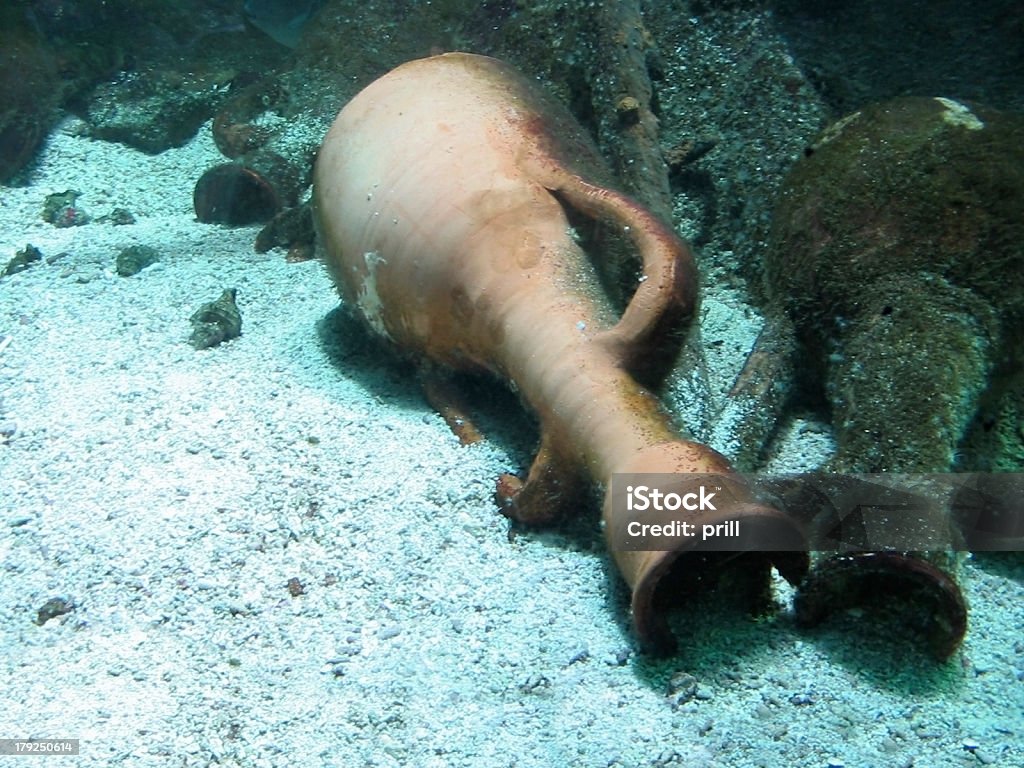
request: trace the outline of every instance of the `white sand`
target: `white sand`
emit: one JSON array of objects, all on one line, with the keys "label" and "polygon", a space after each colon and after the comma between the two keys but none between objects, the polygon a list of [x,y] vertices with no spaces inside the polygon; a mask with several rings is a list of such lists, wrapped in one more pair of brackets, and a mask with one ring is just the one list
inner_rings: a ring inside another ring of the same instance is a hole
[{"label": "white sand", "polygon": [[[989,559],[969,564],[963,577],[973,614],[963,654],[942,667],[871,632],[851,614],[814,633],[797,632],[788,612],[755,622],[711,599],[683,614],[681,655],[657,664],[631,653],[622,588],[591,521],[556,533],[509,536],[491,498],[496,474],[519,468],[500,436],[471,448],[461,447],[408,380],[334,313],[336,295],[318,263],[286,264],[281,253],[253,254],[254,229],[229,230],[193,221],[191,185],[218,158],[207,133],[183,149],[152,158],[64,131],[53,137],[29,188],[0,188],[0,262],[30,242],[57,260],[0,281],[0,334],[11,339],[0,355],[0,419],[16,422],[17,434],[0,449],[0,644],[2,659],[0,737],[79,738],[83,754],[66,765],[101,766],[891,766],[1024,765],[1024,570]],[[228,287],[236,287],[245,327],[240,339],[201,353],[187,345],[189,314]],[[56,229],[39,218],[44,195],[69,188],[83,192],[80,204],[96,217],[122,205],[139,217],[136,225]],[[113,274],[115,253],[136,242],[159,248],[162,262],[129,279]],[[820,432],[795,426],[786,449],[796,458],[819,451]],[[36,626],[37,609],[58,595],[76,603],[72,613]],[[738,327],[737,360],[754,334]],[[299,578],[306,594],[291,596],[286,583]]]}]

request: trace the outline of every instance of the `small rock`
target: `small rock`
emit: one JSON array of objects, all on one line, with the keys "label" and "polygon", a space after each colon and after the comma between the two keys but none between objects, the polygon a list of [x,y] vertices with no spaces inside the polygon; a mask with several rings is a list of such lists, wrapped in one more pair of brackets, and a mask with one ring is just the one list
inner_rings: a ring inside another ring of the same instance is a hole
[{"label": "small rock", "polygon": [[565,665],[565,667],[571,666],[571,665],[588,660],[590,656],[589,649],[583,648],[578,651],[569,659]]},{"label": "small rock", "polygon": [[203,305],[189,318],[194,328],[189,341],[195,349],[199,350],[216,346],[223,342],[237,337],[241,334],[242,318],[236,303],[237,290],[233,288],[225,290],[217,300]]},{"label": "small rock", "polygon": [[[355,656],[361,654],[363,649],[361,641],[357,636],[351,636],[346,639],[346,644],[338,649],[339,656],[346,657]],[[331,663],[339,663],[343,659],[335,659]]]},{"label": "small rock", "polygon": [[314,243],[315,235],[311,207],[307,204],[283,210],[275,215],[261,230],[257,236],[254,246],[256,252],[263,253],[275,247],[286,247],[291,248],[297,245]]},{"label": "small rock", "polygon": [[533,693],[550,687],[551,682],[547,677],[537,674],[533,674],[525,681],[519,685],[519,690],[524,693]]},{"label": "small rock", "polygon": [[883,752],[890,753],[894,753],[900,751],[900,745],[893,738],[885,738],[880,742],[880,747]]},{"label": "small rock", "polygon": [[10,276],[27,269],[34,264],[42,261],[42,253],[36,248],[28,243],[23,250],[17,251],[15,255],[8,263],[0,274],[0,277]]},{"label": "small rock", "polygon": [[698,693],[698,681],[694,676],[686,672],[682,671],[673,675],[668,684],[667,695],[672,699],[673,706],[678,706],[694,699]]},{"label": "small rock", "polygon": [[136,219],[130,211],[121,207],[116,207],[110,213],[98,218],[96,223],[109,223],[118,226],[136,224]]},{"label": "small rock", "polygon": [[156,262],[160,260],[160,254],[156,249],[145,245],[134,245],[126,248],[119,252],[116,258],[116,271],[118,275],[125,277],[134,275]]},{"label": "small rock", "polygon": [[40,626],[44,625],[47,621],[72,612],[76,607],[73,602],[68,599],[61,597],[55,597],[47,601],[37,612],[35,623]]}]

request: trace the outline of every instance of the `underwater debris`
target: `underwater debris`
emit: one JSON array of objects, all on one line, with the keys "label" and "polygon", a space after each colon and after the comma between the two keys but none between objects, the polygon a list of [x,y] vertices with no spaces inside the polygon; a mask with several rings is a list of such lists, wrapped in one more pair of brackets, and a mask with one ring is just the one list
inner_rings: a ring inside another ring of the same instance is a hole
[{"label": "underwater debris", "polygon": [[160,253],[154,248],[144,245],[132,245],[119,252],[116,258],[116,271],[118,275],[125,277],[135,275],[160,259]]},{"label": "underwater debris", "polygon": [[41,251],[30,244],[26,244],[25,248],[16,252],[15,256],[10,260],[0,274],[0,277],[6,277],[28,269],[32,265],[42,261],[43,257]]},{"label": "underwater debris", "polygon": [[198,220],[204,223],[221,223],[233,227],[266,222],[285,208],[295,205],[308,171],[299,168],[282,156],[270,151],[261,151],[234,162],[218,165],[206,171],[197,182],[193,194],[194,209]]},{"label": "underwater debris", "polygon": [[74,190],[67,190],[61,193],[50,194],[45,199],[42,212],[42,219],[59,228],[86,225],[90,220],[90,216],[76,203],[81,193]]},{"label": "underwater debris", "polygon": [[217,300],[204,304],[189,318],[194,328],[188,342],[197,350],[205,349],[218,345],[223,342],[237,337],[241,334],[242,318],[236,303],[237,289],[230,288],[225,290]]}]

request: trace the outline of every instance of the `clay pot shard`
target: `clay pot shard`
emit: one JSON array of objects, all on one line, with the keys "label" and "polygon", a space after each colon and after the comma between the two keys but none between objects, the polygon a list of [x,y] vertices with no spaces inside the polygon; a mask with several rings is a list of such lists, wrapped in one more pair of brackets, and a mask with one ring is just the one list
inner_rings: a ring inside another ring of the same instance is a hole
[{"label": "clay pot shard", "polygon": [[267,222],[284,209],[295,206],[301,189],[308,183],[308,171],[274,152],[261,151],[232,162],[217,165],[207,170],[198,180],[193,190],[193,204],[197,219],[204,223],[218,223],[233,227]]},{"label": "clay pot shard", "polygon": [[[408,62],[368,86],[341,111],[322,144],[314,174],[313,208],[326,262],[342,296],[373,330],[434,366],[491,373],[512,384],[540,420],[541,446],[524,483],[507,483],[506,515],[529,524],[549,522],[586,497],[576,493],[584,482],[608,488],[617,472],[731,473],[728,462],[711,448],[681,439],[656,397],[637,383],[634,375],[694,311],[697,278],[690,250],[672,230],[643,207],[605,183],[609,174],[588,137],[567,111],[507,65],[488,57],[455,53]],[[654,594],[700,545],[695,543],[657,552],[614,551],[616,562],[633,591],[633,618],[638,637],[648,647],[664,650],[672,645]],[[621,229],[642,256],[642,271],[629,304],[621,314],[603,291],[598,269],[573,236],[565,208]],[[779,512],[740,497],[734,507],[704,513],[707,521],[752,520],[788,543],[783,557],[750,552],[758,578],[767,578],[769,563],[796,581],[807,564],[800,527]],[[618,527],[616,506],[605,503],[606,531]]]}]

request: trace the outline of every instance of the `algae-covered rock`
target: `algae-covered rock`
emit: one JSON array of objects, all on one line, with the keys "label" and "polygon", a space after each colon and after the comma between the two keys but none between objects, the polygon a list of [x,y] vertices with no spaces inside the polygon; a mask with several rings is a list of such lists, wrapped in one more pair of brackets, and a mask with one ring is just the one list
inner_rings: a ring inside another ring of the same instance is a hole
[{"label": "algae-covered rock", "polygon": [[117,226],[131,225],[136,223],[136,218],[128,209],[121,207],[116,207],[108,213],[95,219],[97,223],[108,223]]},{"label": "algae-covered rock", "polygon": [[126,248],[119,252],[116,258],[116,271],[118,275],[127,277],[138,273],[160,259],[160,254],[156,249],[145,245],[134,245]]},{"label": "algae-covered rock", "polygon": [[42,261],[43,256],[40,250],[28,243],[24,249],[16,252],[15,256],[11,259],[0,273],[0,277],[6,277],[25,270],[34,264]]},{"label": "algae-covered rock", "polygon": [[292,249],[305,247],[311,249],[315,239],[315,233],[311,208],[307,203],[299,206],[285,209],[278,214],[262,228],[257,237],[254,246],[256,252],[263,253],[275,247],[286,247]]},{"label": "algae-covered rock", "polygon": [[790,313],[832,410],[839,448],[832,468],[853,471],[942,471],[952,467],[958,446],[974,418],[993,371],[1011,359],[1024,316],[1024,149],[1024,118],[942,98],[905,98],[866,107],[829,127],[795,166],[782,187],[765,269],[770,293]]},{"label": "algae-covered rock", "polygon": [[76,201],[82,196],[80,192],[73,190],[67,190],[61,193],[52,193],[45,198],[42,213],[42,218],[56,227],[61,228],[84,225],[90,221],[90,217]]},{"label": "algae-covered rock", "polygon": [[223,342],[237,337],[241,334],[242,318],[236,303],[237,289],[231,288],[225,290],[217,300],[204,304],[189,318],[194,328],[189,340],[193,347],[198,350],[213,347]]},{"label": "algae-covered rock", "polygon": [[128,75],[123,80],[100,85],[91,98],[85,118],[93,138],[122,143],[150,154],[157,154],[169,148],[184,145],[195,135],[202,124],[211,118],[223,98],[223,83],[190,72],[167,69],[154,69]]}]

